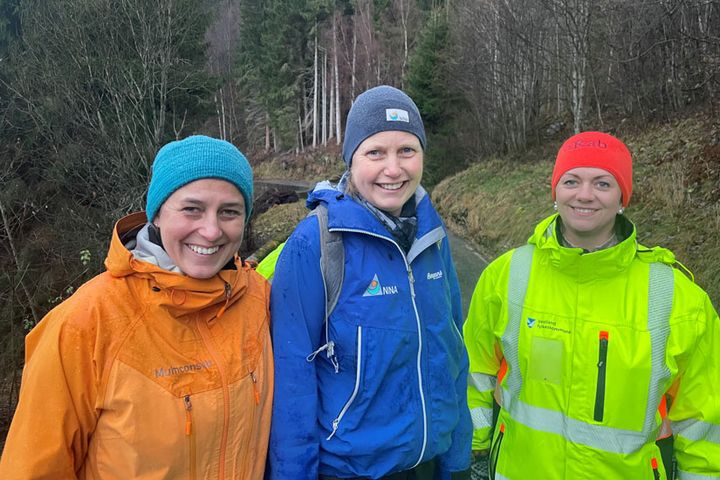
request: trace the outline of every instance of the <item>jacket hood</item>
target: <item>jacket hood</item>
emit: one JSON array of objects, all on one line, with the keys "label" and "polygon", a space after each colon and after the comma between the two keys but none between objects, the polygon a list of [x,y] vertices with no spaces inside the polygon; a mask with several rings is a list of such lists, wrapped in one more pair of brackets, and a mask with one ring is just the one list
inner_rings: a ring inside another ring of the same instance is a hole
[{"label": "jacket hood", "polygon": [[624,222],[623,229],[630,232],[629,236],[612,247],[585,254],[582,249],[565,247],[561,245],[557,235],[557,224],[558,214],[554,214],[541,221],[536,227],[533,234],[527,242],[534,245],[546,255],[552,265],[570,275],[575,275],[590,280],[598,276],[612,275],[627,268],[635,257],[647,263],[659,262],[671,265],[675,264],[675,256],[670,250],[659,247],[648,248],[638,244],[636,236],[636,229],[633,223],[624,216],[619,216],[618,222]]},{"label": "jacket hood", "polygon": [[[392,237],[387,230],[368,210],[345,193],[345,177],[336,185],[328,181],[319,182],[308,196],[306,206],[311,210],[321,203],[328,208],[328,228],[334,228],[346,230],[360,230],[369,232],[380,236]],[[415,238],[420,238],[431,231],[443,226],[439,216],[430,203],[430,197],[422,186],[418,186],[414,194],[417,210],[418,229]]]},{"label": "jacket hood", "polygon": [[146,213],[140,212],[126,216],[117,222],[114,229],[105,265],[109,274],[115,277],[135,277],[140,281],[138,294],[147,294],[147,301],[167,309],[174,317],[201,312],[204,319],[222,315],[227,307],[236,302],[242,295],[248,284],[249,267],[245,267],[236,255],[235,260],[236,270],[222,270],[211,279],[197,279],[179,273],[171,272],[153,264],[138,259],[125,247],[125,242],[134,236],[147,222]]}]

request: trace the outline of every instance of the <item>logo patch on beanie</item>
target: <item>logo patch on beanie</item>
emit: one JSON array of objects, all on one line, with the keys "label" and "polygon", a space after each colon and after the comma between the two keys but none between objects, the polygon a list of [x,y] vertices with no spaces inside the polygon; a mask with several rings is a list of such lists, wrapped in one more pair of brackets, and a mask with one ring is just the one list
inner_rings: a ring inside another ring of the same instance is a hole
[{"label": "logo patch on beanie", "polygon": [[409,122],[409,115],[406,110],[398,109],[386,109],[386,121],[396,122],[400,121],[401,122]]},{"label": "logo patch on beanie", "polygon": [[573,143],[567,145],[567,150],[574,150],[584,148],[600,148],[605,149],[609,146],[604,142],[599,139],[597,140],[577,140]]}]

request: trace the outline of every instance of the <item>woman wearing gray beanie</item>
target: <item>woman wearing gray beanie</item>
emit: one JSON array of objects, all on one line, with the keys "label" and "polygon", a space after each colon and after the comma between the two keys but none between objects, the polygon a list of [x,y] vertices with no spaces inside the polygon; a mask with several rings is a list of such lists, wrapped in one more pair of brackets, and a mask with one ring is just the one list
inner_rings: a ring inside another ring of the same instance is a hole
[{"label": "woman wearing gray beanie", "polygon": [[[308,197],[308,207],[320,209],[300,223],[287,242],[276,265],[271,300],[276,368],[276,387],[267,476],[272,479],[437,479],[466,478],[470,463],[472,426],[466,400],[468,361],[461,337],[462,313],[459,288],[444,226],[421,185],[426,135],[416,104],[402,91],[385,85],[368,90],[356,99],[348,115],[342,156],[349,169],[336,187],[324,181]],[[341,249],[324,252],[327,233],[341,242]],[[325,295],[340,283],[338,301],[328,307]],[[321,264],[340,264],[340,271],[325,275]]]},{"label": "woman wearing gray beanie", "polygon": [[26,361],[20,398],[0,464],[0,479],[57,478],[69,479],[194,478],[263,479],[270,424],[273,383],[273,368],[268,316],[269,284],[237,257],[252,204],[253,176],[247,160],[231,143],[203,136],[194,136],[165,145],[157,154],[148,191],[146,212],[129,215],[117,222],[106,261],[107,271],[84,284],[74,295],[53,310],[31,331],[26,340]]}]

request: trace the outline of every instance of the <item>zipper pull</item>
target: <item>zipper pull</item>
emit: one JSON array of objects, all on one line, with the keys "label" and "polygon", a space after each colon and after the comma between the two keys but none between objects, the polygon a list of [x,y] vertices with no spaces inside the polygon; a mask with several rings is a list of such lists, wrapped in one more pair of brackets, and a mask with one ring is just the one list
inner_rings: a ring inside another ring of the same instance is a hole
[{"label": "zipper pull", "polygon": [[185,395],[184,400],[185,409],[186,415],[186,419],[185,432],[186,436],[191,435],[192,431],[192,406],[190,398],[190,395]]},{"label": "zipper pull", "polygon": [[225,304],[221,307],[216,316],[218,318],[219,318],[223,315],[227,308],[232,294],[232,288],[230,284],[226,282],[224,284]]},{"label": "zipper pull", "polygon": [[332,423],[332,430],[330,434],[326,439],[326,440],[330,440],[335,434],[338,428],[340,419],[338,418],[336,418]]},{"label": "zipper pull", "polygon": [[654,480],[660,480],[660,475],[658,467],[658,463],[657,459],[654,457],[652,458],[651,459],[651,465],[653,472],[653,476]]},{"label": "zipper pull", "polygon": [[257,388],[257,378],[253,370],[249,373],[253,383],[254,396],[256,405],[259,405],[260,401],[259,392]]},{"label": "zipper pull", "polygon": [[609,341],[609,332],[605,331],[599,331],[599,340],[601,355],[597,366],[602,368],[606,360],[605,356],[602,352],[607,352],[607,349]]},{"label": "zipper pull", "polygon": [[415,292],[414,285],[415,281],[412,269],[409,265],[408,268],[408,273],[410,286],[411,294],[412,297],[415,298]]}]

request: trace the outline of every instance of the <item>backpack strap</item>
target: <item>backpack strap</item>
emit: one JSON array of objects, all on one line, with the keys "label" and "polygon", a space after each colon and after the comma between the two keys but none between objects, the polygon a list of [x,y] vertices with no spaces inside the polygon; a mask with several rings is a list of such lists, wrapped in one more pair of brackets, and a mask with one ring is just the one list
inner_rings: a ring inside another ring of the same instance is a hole
[{"label": "backpack strap", "polygon": [[329,330],[329,318],[338,301],[344,277],[345,254],[342,236],[341,232],[331,232],[328,228],[328,213],[326,205],[320,204],[309,213],[308,217],[313,216],[317,217],[320,240],[320,266],[325,292],[325,337],[326,343],[308,356],[306,360],[311,363],[320,351],[326,351],[326,355],[333,365],[337,374],[339,370],[339,365],[334,351],[335,343],[330,339]]}]

